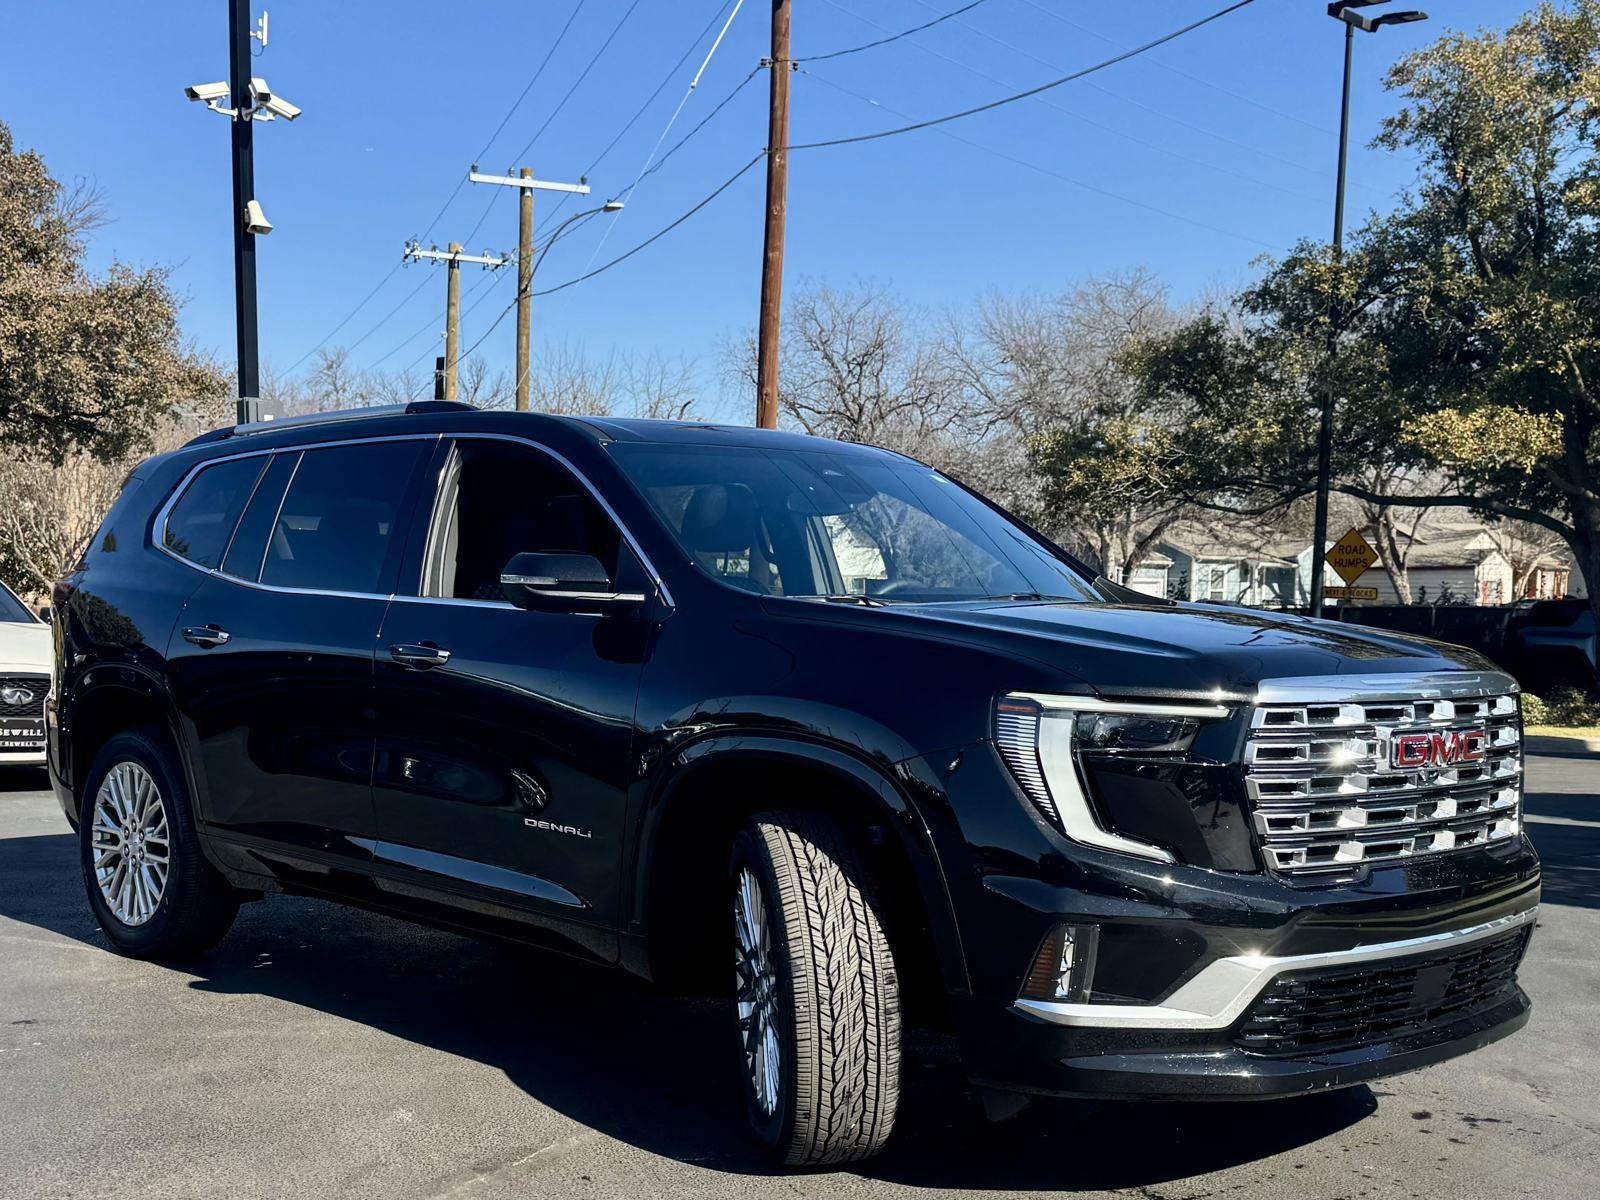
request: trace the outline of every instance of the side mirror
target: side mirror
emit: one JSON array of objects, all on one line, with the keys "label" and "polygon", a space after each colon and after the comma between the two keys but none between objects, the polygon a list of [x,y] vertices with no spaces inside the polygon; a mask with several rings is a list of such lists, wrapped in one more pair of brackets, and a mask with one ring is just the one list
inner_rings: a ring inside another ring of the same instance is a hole
[{"label": "side mirror", "polygon": [[500,582],[508,600],[518,607],[530,610],[553,612],[596,612],[641,605],[647,600],[643,593],[619,592],[600,562],[592,556],[578,552],[518,553],[507,563],[500,576]]}]

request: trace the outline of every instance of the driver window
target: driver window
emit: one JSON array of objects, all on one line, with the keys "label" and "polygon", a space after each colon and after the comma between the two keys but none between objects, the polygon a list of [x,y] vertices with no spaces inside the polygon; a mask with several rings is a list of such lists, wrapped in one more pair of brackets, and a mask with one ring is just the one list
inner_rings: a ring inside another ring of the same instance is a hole
[{"label": "driver window", "polygon": [[620,570],[636,579],[633,555],[624,550],[617,527],[584,486],[554,459],[524,446],[497,441],[458,441],[443,472],[424,558],[422,596],[506,603],[498,578],[509,559],[523,552],[570,552],[588,554],[599,560],[614,581]]}]

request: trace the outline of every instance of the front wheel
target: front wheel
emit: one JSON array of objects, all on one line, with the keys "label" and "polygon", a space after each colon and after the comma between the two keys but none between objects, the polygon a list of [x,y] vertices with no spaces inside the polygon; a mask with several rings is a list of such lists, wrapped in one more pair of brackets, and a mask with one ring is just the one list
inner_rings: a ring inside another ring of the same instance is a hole
[{"label": "front wheel", "polygon": [[227,932],[237,912],[239,896],[203,856],[177,759],[156,734],[132,730],[112,737],[97,755],[85,781],[79,828],[82,867],[89,903],[100,926],[117,949],[132,956],[150,958],[179,957],[209,948]]},{"label": "front wheel", "polygon": [[857,1162],[879,1152],[890,1134],[898,1102],[901,1018],[897,980],[890,948],[849,838],[836,822],[819,812],[779,812],[758,815],[736,838],[731,865],[734,956],[736,972],[735,1011],[748,1112],[755,1133],[781,1162],[792,1167]]}]

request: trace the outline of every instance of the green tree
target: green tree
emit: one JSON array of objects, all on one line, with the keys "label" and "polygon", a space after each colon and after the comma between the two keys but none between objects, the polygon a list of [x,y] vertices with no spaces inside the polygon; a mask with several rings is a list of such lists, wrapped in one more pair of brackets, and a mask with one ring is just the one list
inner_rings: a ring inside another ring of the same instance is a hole
[{"label": "green tree", "polygon": [[[1193,419],[1183,427],[1184,487],[1218,504],[1271,504],[1309,492],[1314,463],[1315,399],[1331,381],[1339,398],[1334,486],[1373,505],[1463,505],[1489,517],[1518,519],[1557,533],[1570,548],[1600,609],[1600,245],[1600,0],[1576,0],[1563,8],[1544,3],[1502,32],[1453,33],[1396,64],[1386,83],[1401,99],[1376,144],[1417,156],[1417,183],[1391,213],[1373,216],[1337,263],[1326,246],[1304,243],[1239,298],[1240,323],[1205,315],[1166,337],[1147,340],[1130,359],[1150,393],[1188,404]],[[1325,353],[1330,328],[1337,339],[1338,355]]]},{"label": "green tree", "polygon": [[224,379],[203,360],[186,352],[180,343],[176,302],[162,268],[138,271],[119,263],[97,280],[84,269],[84,233],[100,222],[98,198],[91,189],[63,189],[35,151],[16,151],[10,129],[0,121],[0,446],[58,464],[75,450],[110,459],[147,443],[150,428],[177,405],[195,405],[225,388]]}]

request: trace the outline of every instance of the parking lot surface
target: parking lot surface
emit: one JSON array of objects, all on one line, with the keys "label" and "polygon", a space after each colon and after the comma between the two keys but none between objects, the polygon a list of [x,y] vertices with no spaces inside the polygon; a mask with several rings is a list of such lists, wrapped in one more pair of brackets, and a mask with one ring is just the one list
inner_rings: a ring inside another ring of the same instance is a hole
[{"label": "parking lot surface", "polygon": [[1537,1006],[1526,1030],[1477,1054],[1400,1078],[1307,1099],[1238,1105],[1041,1104],[1010,1122],[989,1126],[943,1039],[912,1035],[897,1132],[885,1157],[850,1171],[792,1176],[770,1170],[743,1135],[729,1035],[718,1004],[663,998],[618,976],[311,901],[277,897],[244,908],[231,934],[211,955],[179,969],[127,960],[109,951],[85,904],[72,834],[37,772],[0,773],[0,1197],[315,1197],[970,1196],[1065,1193],[1184,1200],[1212,1197],[1381,1198],[1594,1197],[1600,1194],[1600,758],[1542,754],[1529,761],[1528,827],[1545,860],[1544,909],[1522,977]]}]

